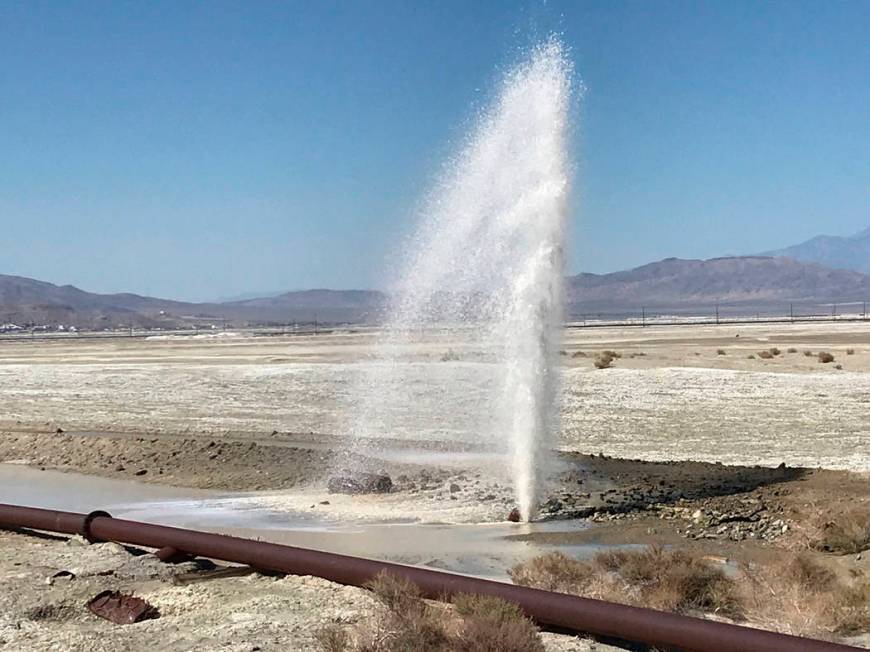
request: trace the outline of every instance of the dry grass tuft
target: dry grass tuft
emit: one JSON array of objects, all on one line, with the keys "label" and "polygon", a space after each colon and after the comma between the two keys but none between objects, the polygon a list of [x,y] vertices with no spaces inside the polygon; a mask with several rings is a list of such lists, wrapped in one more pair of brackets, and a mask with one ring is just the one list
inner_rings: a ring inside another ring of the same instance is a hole
[{"label": "dry grass tuft", "polygon": [[544,647],[537,628],[516,605],[489,596],[458,595],[453,598],[454,609],[428,602],[422,598],[418,587],[405,579],[385,573],[381,573],[365,586],[370,589],[381,604],[380,608],[362,623],[349,630],[335,624],[319,630],[315,636],[319,650],[326,652],[544,652]]},{"label": "dry grass tuft", "polygon": [[851,584],[840,583],[835,574],[804,553],[793,557],[786,557],[777,564],[761,569],[744,568],[742,579],[743,599],[752,620],[761,626],[796,635],[827,639],[864,633],[870,631],[870,585],[864,579]]},{"label": "dry grass tuft", "polygon": [[747,359],[755,359],[756,356],[753,354],[749,354],[747,357]]},{"label": "dry grass tuft", "polygon": [[836,516],[836,520],[832,520],[829,514],[821,514],[812,527],[809,537],[809,543],[811,547],[817,550],[838,554],[856,554],[870,549],[870,503],[861,503],[845,510]]},{"label": "dry grass tuft", "polygon": [[605,369],[610,367],[614,359],[620,356],[613,355],[614,352],[610,351],[603,351],[597,355],[593,362],[594,366],[599,369]]},{"label": "dry grass tuft", "polygon": [[571,559],[560,553],[549,553],[516,566],[508,572],[516,584],[566,592],[615,602],[676,612],[712,613],[734,619],[744,619],[758,626],[794,634],[828,639],[870,632],[870,582],[861,576],[847,583],[807,552],[783,557],[779,562],[763,568],[745,567],[733,578],[726,575],[723,570],[696,554],[680,550],[669,551],[655,547],[640,551],[613,551],[600,553],[588,562]]},{"label": "dry grass tuft", "polygon": [[336,624],[332,624],[317,630],[314,635],[319,650],[323,652],[345,652],[351,649],[351,637],[347,630]]},{"label": "dry grass tuft", "polygon": [[571,356],[572,358],[587,357],[587,354],[584,352],[579,350],[574,352]]},{"label": "dry grass tuft", "polygon": [[781,350],[776,347],[773,347],[769,349],[769,353],[770,353],[774,356],[778,356],[782,354]]},{"label": "dry grass tuft", "polygon": [[793,347],[789,347],[787,350],[787,353],[793,354],[798,352],[798,349]]},{"label": "dry grass tuft", "polygon": [[515,566],[508,571],[509,576],[516,585],[529,586],[555,592],[583,594],[584,590],[590,583],[595,576],[595,570],[589,563],[570,558],[560,552],[551,552],[533,558]]},{"label": "dry grass tuft", "polygon": [[726,355],[726,351],[725,350],[720,348],[721,349],[717,349],[717,355],[721,355],[722,356]]},{"label": "dry grass tuft", "polygon": [[495,597],[461,594],[454,597],[453,603],[462,620],[449,648],[458,652],[541,652],[545,649],[535,625],[529,620],[518,606]]},{"label": "dry grass tuft", "polygon": [[846,354],[849,355],[853,355],[855,354],[855,350],[852,348],[850,348],[846,350]]},{"label": "dry grass tuft", "polygon": [[613,551],[600,553],[588,562],[573,560],[559,553],[551,553],[516,566],[508,572],[511,578],[517,584],[593,597],[626,604],[682,613],[702,611],[737,617],[742,613],[735,584],[721,570],[698,556],[682,550],[668,551],[659,547],[651,547],[642,551]]},{"label": "dry grass tuft", "polygon": [[764,359],[772,359],[775,355],[769,351],[764,350],[766,351],[761,351],[758,353],[758,357]]},{"label": "dry grass tuft", "polygon": [[829,363],[835,360],[834,356],[828,352],[820,352],[818,355],[818,359],[820,363]]},{"label": "dry grass tuft", "polygon": [[804,350],[802,354],[806,357],[812,357],[815,355],[812,351],[808,350]]}]

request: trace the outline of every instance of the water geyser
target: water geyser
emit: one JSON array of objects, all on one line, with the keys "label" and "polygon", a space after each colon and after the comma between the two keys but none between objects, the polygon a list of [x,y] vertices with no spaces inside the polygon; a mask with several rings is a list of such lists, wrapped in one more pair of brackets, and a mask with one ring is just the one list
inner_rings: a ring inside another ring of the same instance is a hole
[{"label": "water geyser", "polygon": [[[385,330],[377,345],[381,362],[373,376],[363,381],[367,391],[357,407],[355,432],[369,437],[374,429],[390,434],[378,405],[386,400],[409,405],[417,399],[402,375],[408,373],[406,345],[425,332],[447,334],[451,340],[475,345],[482,354],[477,359],[492,370],[475,400],[481,440],[503,443],[511,459],[510,472],[522,520],[535,518],[553,436],[557,428],[558,354],[562,320],[564,261],[563,241],[569,193],[568,124],[572,70],[560,41],[554,38],[532,49],[524,60],[506,74],[491,106],[480,115],[477,125],[422,207],[417,229],[411,239],[393,285]],[[446,392],[440,409],[447,420],[456,409]]]}]

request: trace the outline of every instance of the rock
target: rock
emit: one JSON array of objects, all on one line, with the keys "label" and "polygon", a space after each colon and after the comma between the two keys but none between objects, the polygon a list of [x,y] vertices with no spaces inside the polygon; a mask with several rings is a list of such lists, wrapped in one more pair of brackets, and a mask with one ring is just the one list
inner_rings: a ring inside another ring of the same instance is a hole
[{"label": "rock", "polygon": [[460,487],[459,485],[455,483],[451,483],[449,487],[449,490],[451,493],[455,493],[460,491]]},{"label": "rock", "polygon": [[390,476],[383,474],[377,474],[359,473],[361,474],[334,476],[328,479],[328,489],[330,493],[359,494],[382,493],[387,493],[391,491],[393,485]]},{"label": "rock", "polygon": [[134,474],[136,476],[143,476],[148,473],[147,469],[139,469],[141,470],[137,470]]},{"label": "rock", "polygon": [[520,512],[518,508],[514,507],[510,512],[507,518],[509,522],[520,522],[521,518]]}]

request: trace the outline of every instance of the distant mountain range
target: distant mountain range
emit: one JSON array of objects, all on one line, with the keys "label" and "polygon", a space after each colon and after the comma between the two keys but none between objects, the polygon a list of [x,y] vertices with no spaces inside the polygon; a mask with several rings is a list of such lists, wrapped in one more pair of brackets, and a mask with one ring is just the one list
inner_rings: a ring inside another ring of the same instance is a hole
[{"label": "distant mountain range", "polygon": [[[785,250],[792,256],[742,256],[697,260],[670,258],[628,270],[606,274],[580,274],[567,278],[568,316],[636,313],[643,307],[651,311],[708,312],[715,303],[727,311],[748,314],[771,309],[782,313],[786,305],[845,303],[870,300],[870,274],[843,268],[847,263],[869,270],[870,229],[848,239],[822,236]],[[379,291],[314,289],[232,301],[204,303],[182,302],[129,294],[94,294],[69,285],[60,286],[22,277],[0,275],[0,324],[35,325],[64,325],[92,329],[127,327],[170,327],[230,323],[235,325],[304,323],[316,320],[326,323],[378,323],[388,298]],[[828,259],[828,265],[802,261],[796,257]]]},{"label": "distant mountain range", "polygon": [[716,258],[707,260],[689,260],[670,258],[626,271],[600,275],[582,274],[568,278],[568,298],[571,311],[574,315],[585,313],[635,311],[642,307],[660,310],[675,309],[689,313],[693,307],[707,309],[715,304],[737,310],[741,308],[753,313],[761,309],[776,309],[781,313],[786,304],[841,303],[870,300],[870,276],[849,270],[838,270],[782,257],[745,256]]},{"label": "distant mountain range", "polygon": [[0,275],[0,324],[64,325],[90,329],[125,327],[166,327],[218,324],[228,321],[247,324],[280,324],[298,322],[372,322],[378,320],[385,296],[379,292],[355,290],[343,291],[319,289],[285,293],[278,296],[219,303],[190,303],[129,294],[99,294],[87,292],[70,285],[60,286],[23,277]]},{"label": "distant mountain range", "polygon": [[836,269],[847,269],[870,274],[870,227],[856,234],[847,237],[820,235],[812,238],[802,243],[781,249],[765,252],[760,255],[789,257],[799,261],[813,263]]}]

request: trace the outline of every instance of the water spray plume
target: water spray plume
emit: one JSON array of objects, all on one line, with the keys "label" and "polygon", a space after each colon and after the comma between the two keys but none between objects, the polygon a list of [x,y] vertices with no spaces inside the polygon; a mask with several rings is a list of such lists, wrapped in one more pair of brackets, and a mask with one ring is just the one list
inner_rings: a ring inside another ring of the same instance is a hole
[{"label": "water spray plume", "polygon": [[[390,424],[373,416],[382,401],[416,400],[401,377],[408,369],[398,362],[411,343],[424,332],[436,332],[479,350],[493,371],[478,401],[477,427],[482,441],[504,444],[511,457],[511,475],[522,520],[535,518],[554,432],[558,429],[556,402],[559,388],[558,353],[562,319],[564,263],[563,240],[569,193],[568,126],[572,69],[559,40],[551,39],[532,49],[527,58],[505,76],[496,98],[423,206],[417,229],[391,291],[391,302],[386,328],[378,344],[380,358],[387,361],[378,367],[378,377],[366,380],[367,397],[358,404],[357,434],[369,437],[374,429],[389,432]],[[456,406],[443,405],[445,416]]]}]

